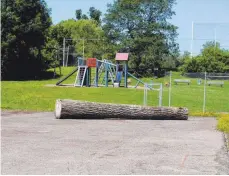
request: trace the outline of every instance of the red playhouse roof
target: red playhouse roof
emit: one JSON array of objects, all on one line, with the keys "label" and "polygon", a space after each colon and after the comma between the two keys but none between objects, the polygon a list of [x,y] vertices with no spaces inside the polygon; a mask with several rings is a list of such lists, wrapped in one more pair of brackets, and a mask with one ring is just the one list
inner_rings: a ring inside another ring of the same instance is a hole
[{"label": "red playhouse roof", "polygon": [[115,60],[126,61],[128,60],[128,54],[130,53],[116,53],[116,55]]}]

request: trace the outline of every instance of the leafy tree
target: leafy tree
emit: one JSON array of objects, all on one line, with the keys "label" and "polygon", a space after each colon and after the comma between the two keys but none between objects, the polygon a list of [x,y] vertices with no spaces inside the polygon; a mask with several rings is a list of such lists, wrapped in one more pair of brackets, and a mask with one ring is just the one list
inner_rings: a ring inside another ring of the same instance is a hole
[{"label": "leafy tree", "polygon": [[1,17],[2,23],[1,34],[2,56],[1,63],[2,69],[1,71],[2,75],[2,79],[8,79],[29,78],[27,77],[33,78],[38,75],[40,71],[44,68],[44,63],[41,57],[41,53],[40,49],[45,43],[45,37],[47,30],[51,24],[51,19],[49,14],[50,10],[48,9],[46,4],[44,0],[35,0],[31,1],[23,0],[1,0],[2,5],[1,8]]},{"label": "leafy tree", "polygon": [[90,7],[89,10],[90,19],[92,19],[98,22],[98,24],[101,24],[101,20],[100,19],[102,12],[101,11],[94,8],[95,7]]},{"label": "leafy tree", "polygon": [[167,19],[171,19],[172,15],[176,14],[172,11],[172,7],[176,0],[169,0],[165,1],[157,0],[116,0],[113,4],[109,4],[107,12],[105,15],[103,28],[110,41],[113,45],[116,45],[119,51],[127,52],[131,52],[130,66],[134,69],[139,72],[146,73],[152,73],[154,68],[160,68],[163,62],[163,58],[169,56],[173,57],[177,57],[178,49],[178,45],[174,42],[177,35],[176,31],[177,27],[167,22]]},{"label": "leafy tree", "polygon": [[101,23],[101,19],[100,19],[102,12],[99,10],[93,7],[90,7],[89,10],[89,18],[86,14],[82,14],[82,10],[81,9],[77,9],[75,12],[76,18],[78,20],[84,19],[86,20],[88,19],[95,20],[98,24],[99,26]]},{"label": "leafy tree", "polygon": [[86,20],[89,19],[87,15],[85,14],[83,14],[82,17],[82,19]]},{"label": "leafy tree", "polygon": [[79,20],[82,18],[82,11],[83,10],[79,9],[78,10],[77,9],[75,13],[76,15],[76,19]]},{"label": "leafy tree", "polygon": [[211,72],[228,72],[229,70],[229,51],[227,50],[220,49],[220,44],[218,43],[215,44],[214,42],[208,42],[203,45],[203,50],[202,48],[201,54],[192,58],[188,56],[189,57],[184,57],[184,62],[180,69],[181,69],[182,72],[206,72],[204,71]]},{"label": "leafy tree", "polygon": [[58,42],[55,37],[58,37],[54,35],[57,33],[54,33],[53,28],[54,30],[53,26],[51,27],[50,27],[46,36],[46,41],[47,41],[45,45],[42,49],[41,54],[42,52],[42,57],[43,57],[45,61],[46,69],[50,68],[54,68],[60,65],[59,57],[60,55],[60,47],[58,43]]},{"label": "leafy tree", "polygon": [[190,59],[191,55],[191,53],[187,51],[184,51],[184,53],[179,55],[177,59],[177,62],[176,67],[180,69],[181,67],[182,66],[183,66],[186,60]]},{"label": "leafy tree", "polygon": [[[63,45],[63,39],[65,38],[74,39],[72,40],[66,40],[65,45],[66,47],[71,46],[72,46],[76,49],[73,51],[77,53],[77,56],[83,56],[83,44],[84,46],[84,53],[85,58],[90,57],[94,57],[101,58],[104,53],[105,48],[107,44],[103,44],[105,43],[103,30],[99,27],[98,26],[96,21],[92,20],[86,20],[82,19],[77,21],[70,19],[72,20],[69,20],[63,21],[58,24],[53,26],[50,28],[49,39],[55,39],[57,42],[58,47],[62,47]],[[89,39],[102,39],[100,40],[87,40]],[[84,41],[82,40],[85,39]]]}]

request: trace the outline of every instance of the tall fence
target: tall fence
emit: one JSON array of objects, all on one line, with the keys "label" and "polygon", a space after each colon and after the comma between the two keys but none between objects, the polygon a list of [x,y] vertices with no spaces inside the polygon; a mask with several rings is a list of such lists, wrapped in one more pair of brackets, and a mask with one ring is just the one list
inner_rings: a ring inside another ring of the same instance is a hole
[{"label": "tall fence", "polygon": [[165,92],[163,97],[164,101],[163,106],[185,106],[189,108],[193,112],[229,112],[229,73],[206,73],[208,72],[200,73],[190,73],[180,74],[176,73],[168,72],[163,80],[163,82],[168,84],[167,88],[164,89]]}]

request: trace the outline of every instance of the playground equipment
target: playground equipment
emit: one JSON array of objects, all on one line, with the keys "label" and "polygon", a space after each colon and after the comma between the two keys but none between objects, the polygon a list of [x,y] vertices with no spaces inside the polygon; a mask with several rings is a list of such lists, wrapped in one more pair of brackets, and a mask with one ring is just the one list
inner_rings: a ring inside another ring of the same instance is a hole
[{"label": "playground equipment", "polygon": [[73,100],[56,100],[55,111],[55,117],[58,119],[100,119],[104,118],[135,119],[145,119],[176,120],[188,120],[188,109],[180,107],[156,107],[146,106],[132,105],[104,103],[99,103],[83,101]]},{"label": "playground equipment", "polygon": [[[99,60],[95,58],[89,58],[86,60],[82,58],[78,58],[77,65],[77,67],[67,75],[61,79],[55,84],[60,86],[62,82],[66,80],[76,72],[76,76],[74,84],[75,87],[79,87],[86,86],[86,87],[95,86],[95,87],[102,86],[108,87],[110,81],[113,87],[115,83],[118,83],[118,87],[122,86],[126,88],[128,88],[128,76],[131,77],[137,81],[137,84],[133,87],[136,88],[141,82],[144,86],[145,83],[141,80],[135,77],[135,76],[128,72],[128,58],[129,54],[127,53],[117,53],[115,58],[116,62],[116,64],[114,64],[110,61],[105,59],[101,60]],[[149,89],[153,89],[152,88],[149,84],[148,87]],[[121,83],[125,83],[123,84],[121,86]],[[94,73],[94,78],[93,76]]]},{"label": "playground equipment", "polygon": [[66,76],[58,81],[56,84],[57,85],[59,85],[64,81],[74,74],[78,69],[78,67],[75,68],[75,69]]},{"label": "playground equipment", "polygon": [[[108,82],[110,82],[111,80],[112,85],[113,85],[115,81],[116,65],[111,62],[111,61],[104,59],[105,60],[100,61],[102,60],[97,60],[98,73],[98,77],[95,76],[94,81],[93,80],[94,85],[99,86],[104,86],[104,84],[107,88],[108,86]],[[96,79],[97,77],[97,81]],[[100,85],[99,83],[100,81]]]},{"label": "playground equipment", "polygon": [[[82,59],[78,61],[78,70],[75,81],[74,86],[80,86],[80,87],[84,86],[84,85],[88,87],[93,86],[97,87],[99,86],[103,86],[104,82],[105,84],[105,86],[108,87],[108,82],[111,81],[112,81],[112,85],[115,81],[115,66],[117,65],[112,64],[110,61],[106,60],[99,60],[95,58],[89,58],[86,60],[82,60]],[[94,68],[95,75],[92,83],[92,69]],[[101,84],[99,84],[99,81],[101,81]],[[102,78],[102,82],[101,80]]]},{"label": "playground equipment", "polygon": [[[101,84],[105,82],[104,81],[106,82],[106,86],[108,86],[108,78],[111,78],[113,83],[114,81],[114,69],[116,65],[115,65],[110,62],[106,60],[104,60],[102,61],[95,58],[89,58],[86,60],[85,60],[82,58],[78,58],[77,65],[78,66],[67,75],[61,79],[55,84],[57,85],[61,85],[62,82],[66,80],[75,73],[77,73],[76,76],[74,84],[75,87],[80,86],[80,87],[84,86],[84,85],[88,87],[90,86],[94,86],[98,87],[99,85],[99,81],[102,76],[104,76]],[[91,83],[91,79],[92,69],[94,69],[95,73],[94,79],[93,83]],[[103,72],[107,73],[108,77],[106,77],[106,74],[104,75]]]},{"label": "playground equipment", "polygon": [[[115,61],[116,59],[116,83],[117,81],[120,85],[121,81],[122,75],[124,72],[124,87],[128,88],[126,87],[128,87],[127,83],[128,71],[128,53],[117,53],[116,56]],[[120,63],[122,62],[123,64]]]}]

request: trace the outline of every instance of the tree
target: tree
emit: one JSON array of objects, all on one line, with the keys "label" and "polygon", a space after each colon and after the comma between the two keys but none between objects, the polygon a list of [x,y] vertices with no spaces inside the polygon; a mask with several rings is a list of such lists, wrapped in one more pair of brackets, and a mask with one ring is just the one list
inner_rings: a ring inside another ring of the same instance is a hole
[{"label": "tree", "polygon": [[180,68],[184,65],[185,61],[191,58],[191,53],[188,51],[184,51],[184,53],[179,55],[177,59],[177,63],[176,66],[178,69],[182,69]]},{"label": "tree", "polygon": [[[96,57],[101,59],[102,55],[104,55],[104,50],[107,44],[103,44],[105,43],[103,30],[98,26],[96,21],[92,20],[86,20],[82,19],[76,21],[71,19],[69,20],[63,21],[56,25],[55,25],[50,28],[49,39],[54,39],[57,41],[57,45],[60,47],[64,46],[63,45],[63,39],[65,38],[74,39],[65,41],[65,46],[73,46],[75,49],[74,53],[77,53],[77,56],[83,56],[83,44],[84,46],[84,54],[85,58],[90,57]],[[89,39],[102,39],[100,40],[87,40]],[[85,39],[84,41],[82,40]]]},{"label": "tree", "polygon": [[90,7],[89,10],[89,18],[86,14],[82,14],[82,10],[81,9],[77,9],[75,12],[76,18],[78,20],[85,19],[85,20],[89,19],[94,20],[98,23],[99,26],[101,23],[101,19],[100,19],[102,12],[99,10],[93,7]]},{"label": "tree", "polygon": [[47,30],[51,24],[51,19],[49,14],[50,10],[48,9],[46,4],[44,0],[35,0],[31,1],[23,0],[1,0],[2,5],[1,8],[1,14],[2,26],[1,33],[2,57],[1,61],[2,71],[2,79],[8,79],[29,78],[34,78],[34,76],[38,76],[39,72],[43,70],[44,66],[44,63],[40,56],[41,54],[40,49],[45,43],[45,37]]},{"label": "tree", "polygon": [[79,21],[82,17],[82,11],[83,10],[79,9],[75,11],[77,21],[78,19]]},{"label": "tree", "polygon": [[181,69],[182,72],[206,72],[204,71],[211,72],[228,72],[229,70],[229,51],[227,50],[220,49],[220,44],[218,43],[210,42],[206,42],[203,46],[203,48],[198,56],[192,57],[192,58],[189,56],[184,57],[184,61],[183,64],[180,69]]},{"label": "tree", "polygon": [[167,19],[171,19],[172,15],[176,14],[172,11],[172,7],[176,0],[169,0],[165,1],[157,0],[147,0],[143,1],[139,0],[116,0],[113,4],[109,4],[108,7],[107,14],[105,14],[104,22],[105,24],[103,28],[111,43],[117,46],[118,50],[125,52],[130,52],[131,56],[130,63],[130,67],[143,74],[149,72],[147,73],[152,73],[154,68],[160,68],[162,64],[162,57],[169,56],[176,57],[178,52],[178,45],[174,42],[177,35],[176,31],[177,27],[167,22]]},{"label": "tree", "polygon": [[90,18],[96,21],[97,21],[97,22],[100,26],[101,22],[100,18],[102,13],[101,11],[94,8],[95,7],[91,7],[90,6],[89,11]]},{"label": "tree", "polygon": [[82,19],[86,20],[89,19],[87,15],[85,14],[83,14],[82,17]]}]

